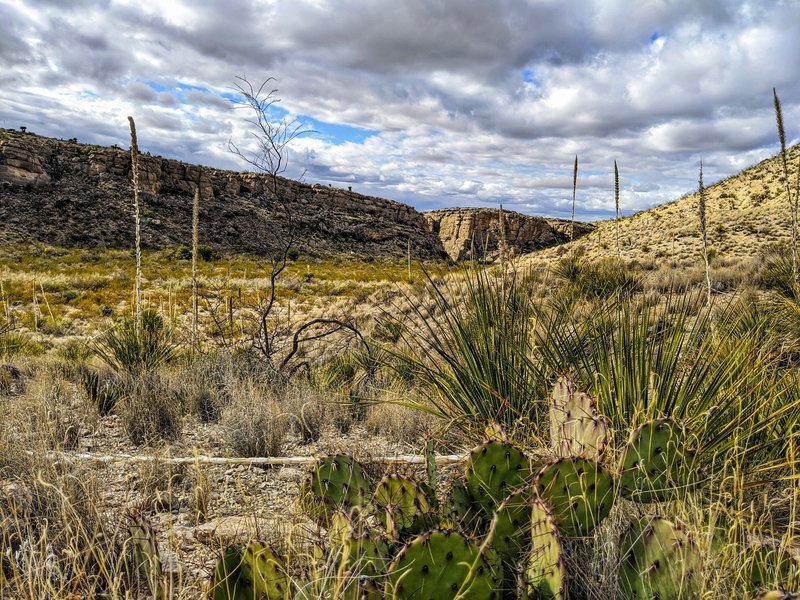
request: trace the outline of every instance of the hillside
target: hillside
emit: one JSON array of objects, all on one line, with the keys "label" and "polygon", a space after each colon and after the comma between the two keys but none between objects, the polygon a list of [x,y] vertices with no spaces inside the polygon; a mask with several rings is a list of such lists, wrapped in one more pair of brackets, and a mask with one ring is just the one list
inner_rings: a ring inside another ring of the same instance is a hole
[{"label": "hillside", "polygon": [[[57,246],[95,248],[130,248],[134,241],[131,213],[131,163],[128,151],[42,137],[34,134],[1,129],[0,140],[0,243],[34,242]],[[295,232],[295,247],[305,255],[405,256],[410,242],[414,259],[465,259],[465,253],[446,246],[445,240],[457,239],[462,247],[474,238],[490,251],[497,246],[498,211],[490,209],[450,209],[449,214],[458,216],[455,220],[427,216],[402,203],[325,186],[280,179]],[[289,231],[289,220],[279,204],[265,194],[266,176],[208,168],[145,154],[140,159],[143,215],[143,247],[157,250],[191,243],[191,207],[195,187],[200,187],[200,240],[219,250],[232,253],[264,254]],[[506,238],[509,246],[521,253],[567,241],[563,223],[515,213],[506,213]]]},{"label": "hillside", "polygon": [[[772,246],[789,243],[791,239],[791,213],[782,174],[781,156],[776,155],[706,188],[708,241],[716,262],[758,257],[765,250]],[[677,267],[697,266],[702,263],[698,192],[672,202],[619,220],[620,255],[623,259],[660,264],[668,261]],[[538,253],[536,258],[549,259],[574,249],[584,252],[589,259],[617,255],[617,223],[612,219],[597,223],[594,231],[572,244]],[[793,194],[800,153],[800,146],[794,146],[789,151],[790,180]]]}]

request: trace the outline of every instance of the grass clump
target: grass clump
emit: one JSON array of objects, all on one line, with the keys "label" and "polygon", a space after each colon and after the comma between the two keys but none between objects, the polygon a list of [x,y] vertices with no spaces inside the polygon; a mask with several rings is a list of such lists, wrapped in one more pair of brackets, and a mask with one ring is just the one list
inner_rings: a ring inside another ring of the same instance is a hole
[{"label": "grass clump", "polygon": [[159,372],[146,372],[126,379],[124,400],[121,404],[120,414],[125,431],[132,442],[137,445],[150,445],[177,440],[180,436],[182,427],[182,412],[180,403],[165,382]]},{"label": "grass clump", "polygon": [[243,382],[228,405],[222,413],[221,422],[225,430],[226,441],[234,454],[241,457],[259,457],[280,456],[289,427],[288,418],[274,396],[250,382]]},{"label": "grass clump", "polygon": [[567,288],[584,298],[595,300],[603,300],[618,296],[630,295],[642,289],[642,285],[635,273],[623,262],[618,259],[605,259],[597,261],[589,261],[578,255],[570,255],[560,260],[555,268],[555,276],[562,280]]}]

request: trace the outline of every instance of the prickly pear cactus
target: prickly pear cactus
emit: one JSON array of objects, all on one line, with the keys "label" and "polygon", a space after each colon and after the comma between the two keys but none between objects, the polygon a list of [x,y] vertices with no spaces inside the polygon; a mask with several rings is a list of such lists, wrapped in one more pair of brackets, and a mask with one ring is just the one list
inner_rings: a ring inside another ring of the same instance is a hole
[{"label": "prickly pear cactus", "polygon": [[515,564],[530,545],[530,511],[532,491],[529,485],[514,492],[505,499],[498,508],[493,518],[494,522],[490,529],[493,533],[491,543],[492,547],[497,551],[503,561],[508,564]]},{"label": "prickly pear cactus", "polygon": [[163,575],[161,558],[154,530],[146,516],[137,510],[132,510],[126,514],[129,539],[132,551],[135,570],[139,577],[146,582],[154,597],[159,598],[166,597],[166,583]]},{"label": "prickly pear cactus", "polygon": [[255,598],[260,598],[264,600],[283,600],[289,593],[291,585],[287,570],[281,558],[267,545],[258,541],[252,541],[243,550],[240,568],[241,572],[240,576],[242,580],[252,582],[252,588]]},{"label": "prickly pear cactus", "polygon": [[539,497],[552,507],[555,520],[562,534],[568,537],[586,536],[608,515],[614,501],[614,481],[610,474],[596,461],[578,458],[562,458],[550,462],[539,471],[534,482],[534,487]]},{"label": "prickly pear cactus", "polygon": [[342,510],[348,512],[353,508],[363,506],[370,494],[370,484],[360,463],[351,457],[343,455],[331,455],[319,460],[302,485],[300,492],[300,506],[309,516],[323,523],[327,523],[335,510]]},{"label": "prickly pear cactus", "polygon": [[800,563],[790,555],[788,551],[777,545],[767,544],[760,544],[749,547],[745,553],[743,572],[746,576],[748,585],[752,591],[757,591],[771,588],[780,585],[786,585],[790,587],[800,586]]},{"label": "prickly pear cactus", "polygon": [[531,598],[543,598],[559,600],[564,600],[567,596],[567,577],[562,545],[555,519],[546,504],[540,500],[534,499],[530,505],[530,529],[531,551],[527,562],[526,573],[527,592]]},{"label": "prickly pear cactus", "polygon": [[573,381],[563,375],[557,382],[551,395],[550,408],[551,447],[559,457],[580,457],[598,459],[602,456],[609,442],[610,432],[606,419],[597,412],[596,402],[587,394],[579,391]]},{"label": "prickly pear cactus", "polygon": [[622,536],[620,542],[619,597],[628,600],[636,600],[656,598],[663,600],[684,600],[698,598],[702,575],[702,558],[696,545],[682,528],[661,517],[653,517],[632,524]]},{"label": "prickly pear cactus", "polygon": [[481,524],[481,514],[471,497],[464,481],[460,479],[454,479],[451,484],[447,497],[447,501],[445,505],[445,517],[451,521],[460,529],[469,534],[473,534],[477,532]]},{"label": "prickly pear cactus", "polygon": [[222,557],[217,563],[211,589],[212,600],[252,600],[255,596],[252,583],[241,578],[242,549],[238,547],[228,547],[224,552]]},{"label": "prickly pear cactus", "polygon": [[677,494],[690,488],[696,483],[694,452],[687,447],[688,438],[684,429],[671,418],[648,421],[632,432],[621,459],[620,491],[623,496],[632,500],[643,503],[673,499]]},{"label": "prickly pear cactus", "polygon": [[428,490],[409,477],[398,475],[385,475],[377,486],[371,503],[370,510],[382,516],[387,532],[393,539],[397,539],[400,533],[418,533],[426,528],[426,524],[432,519],[435,507],[432,503]]},{"label": "prickly pear cactus", "polygon": [[386,584],[386,600],[425,599],[448,600],[458,598],[468,598],[472,600],[499,600],[499,581],[495,573],[481,554],[479,546],[453,531],[440,531],[434,530],[420,535],[404,547],[389,566]]},{"label": "prickly pear cactus", "polygon": [[530,480],[531,475],[530,462],[527,456],[515,446],[507,442],[490,441],[482,444],[472,450],[465,469],[465,477],[466,487],[475,506],[486,515],[491,515],[504,499],[514,491],[526,485]]},{"label": "prickly pear cactus", "polygon": [[342,549],[342,558],[337,575],[337,584],[335,597],[341,600],[381,600],[382,596],[378,583],[386,571],[390,557],[389,542],[376,532],[367,530],[358,531],[353,530],[344,542]]}]

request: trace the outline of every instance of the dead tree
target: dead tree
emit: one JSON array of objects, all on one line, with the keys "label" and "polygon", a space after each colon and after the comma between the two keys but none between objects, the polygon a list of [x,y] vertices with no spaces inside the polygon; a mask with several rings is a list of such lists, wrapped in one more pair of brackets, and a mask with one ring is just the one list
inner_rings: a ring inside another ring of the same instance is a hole
[{"label": "dead tree", "polygon": [[277,89],[271,87],[275,78],[269,78],[256,88],[246,77],[237,77],[235,87],[242,99],[238,106],[249,113],[250,143],[246,146],[229,139],[229,151],[266,176],[265,200],[273,205],[272,215],[284,222],[284,227],[271,227],[271,239],[265,244],[264,253],[266,257],[269,285],[266,298],[255,309],[257,325],[251,344],[261,354],[276,373],[286,378],[309,365],[297,359],[300,343],[324,339],[337,332],[347,331],[356,336],[362,344],[368,346],[358,329],[347,319],[313,319],[294,328],[287,315],[281,315],[275,302],[278,282],[288,263],[290,252],[296,241],[297,231],[292,212],[294,188],[283,177],[289,165],[290,144],[297,138],[312,131],[296,119],[276,118],[275,112],[280,100]]}]

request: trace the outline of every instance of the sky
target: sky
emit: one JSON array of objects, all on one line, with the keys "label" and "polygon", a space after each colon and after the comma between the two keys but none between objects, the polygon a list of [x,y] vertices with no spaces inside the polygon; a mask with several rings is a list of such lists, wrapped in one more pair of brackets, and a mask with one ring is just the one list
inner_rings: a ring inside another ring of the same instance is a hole
[{"label": "sky", "polygon": [[779,151],[771,92],[775,86],[782,101],[788,143],[797,143],[800,131],[800,0],[729,1],[725,0],[223,0],[0,0],[0,126],[89,143],[129,147],[128,114],[136,119],[140,150],[188,162],[243,171],[249,166],[229,151],[229,140],[247,152],[255,138],[236,86],[242,76],[257,87],[267,78],[278,99],[270,118],[295,122],[305,131],[286,148],[287,176],[409,203],[421,210],[463,206],[499,206],[528,214],[570,218],[573,162],[578,155],[577,217],[588,221],[615,215],[613,161],[619,163],[621,211],[628,214],[673,200],[696,189],[701,158],[707,184],[733,174]]}]

